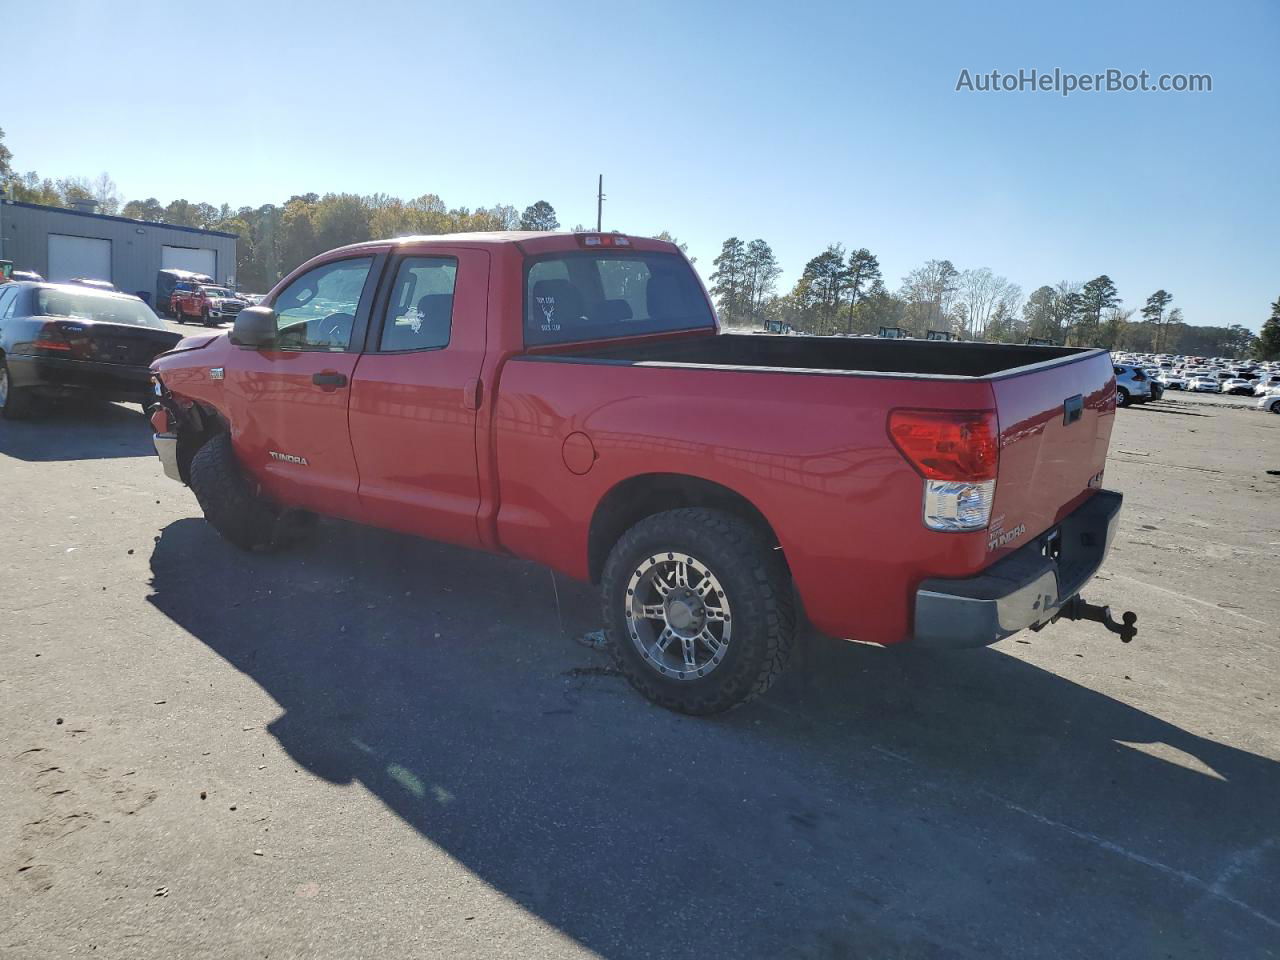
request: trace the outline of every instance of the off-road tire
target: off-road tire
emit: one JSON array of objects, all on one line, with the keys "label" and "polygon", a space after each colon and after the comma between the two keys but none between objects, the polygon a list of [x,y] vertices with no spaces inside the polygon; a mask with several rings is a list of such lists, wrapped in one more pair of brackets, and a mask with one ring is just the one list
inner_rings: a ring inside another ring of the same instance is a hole
[{"label": "off-road tire", "polygon": [[[683,508],[652,515],[630,528],[614,546],[606,562],[601,580],[606,641],[617,666],[635,689],[656,704],[684,714],[709,715],[732,709],[765,692],[783,672],[793,648],[796,615],[791,580],[780,553],[755,526],[732,514],[715,509]],[[632,641],[627,625],[628,585],[633,574],[648,556],[670,552],[687,553],[708,566],[723,586],[733,611],[733,632],[725,659],[704,678],[679,680],[663,676],[646,662]]]},{"label": "off-road tire", "polygon": [[27,390],[15,387],[5,361],[0,358],[0,374],[6,378],[8,384],[5,402],[0,409],[0,417],[9,420],[18,420],[27,418],[31,413],[33,400],[31,394]]},{"label": "off-road tire", "polygon": [[273,546],[278,511],[255,493],[236,459],[229,434],[221,433],[210,439],[195,453],[189,468],[190,485],[209,523],[225,539],[242,550],[262,550]]}]

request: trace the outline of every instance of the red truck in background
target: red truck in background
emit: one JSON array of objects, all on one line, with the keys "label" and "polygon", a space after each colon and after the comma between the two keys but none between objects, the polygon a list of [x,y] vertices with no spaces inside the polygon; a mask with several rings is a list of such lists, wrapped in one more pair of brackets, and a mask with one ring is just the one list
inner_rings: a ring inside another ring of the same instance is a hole
[{"label": "red truck in background", "polygon": [[179,281],[174,287],[169,306],[169,312],[180,324],[194,319],[207,326],[217,324],[234,317],[249,304],[234,294],[229,288],[192,281]]},{"label": "red truck in background", "polygon": [[799,610],[826,634],[887,645],[978,646],[1063,618],[1099,620],[1127,640],[1134,634],[1132,613],[1120,625],[1078,595],[1107,555],[1122,497],[1100,488],[1117,401],[1112,363],[1103,350],[957,342],[722,334],[706,292],[685,257],[669,242],[607,234],[494,233],[374,241],[330,251],[301,266],[274,288],[262,305],[241,311],[230,334],[190,337],[155,361],[155,445],[167,475],[190,485],[211,525],[246,550],[271,546],[295,517],[322,514],[537,561],[570,576],[601,583],[607,640],[615,660],[637,690],[666,707],[699,715],[727,709],[765,690],[788,660]]}]

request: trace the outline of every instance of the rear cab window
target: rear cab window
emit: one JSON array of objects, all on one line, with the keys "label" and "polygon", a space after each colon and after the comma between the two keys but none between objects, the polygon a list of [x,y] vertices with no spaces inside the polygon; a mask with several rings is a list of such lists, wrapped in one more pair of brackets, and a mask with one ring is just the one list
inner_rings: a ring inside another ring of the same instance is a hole
[{"label": "rear cab window", "polygon": [[624,252],[575,251],[532,257],[526,263],[524,340],[526,346],[572,342],[688,330],[713,330],[715,318],[695,273],[684,258],[675,254],[629,250]]}]

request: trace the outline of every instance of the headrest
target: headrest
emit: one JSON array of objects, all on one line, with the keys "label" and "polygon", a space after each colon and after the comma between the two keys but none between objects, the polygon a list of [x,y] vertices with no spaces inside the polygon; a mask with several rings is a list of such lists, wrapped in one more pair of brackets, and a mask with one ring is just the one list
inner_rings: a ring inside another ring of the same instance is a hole
[{"label": "headrest", "polygon": [[531,289],[530,323],[534,326],[558,324],[562,326],[583,323],[588,319],[584,316],[583,300],[578,290],[568,280],[558,279],[549,279],[536,282]]}]

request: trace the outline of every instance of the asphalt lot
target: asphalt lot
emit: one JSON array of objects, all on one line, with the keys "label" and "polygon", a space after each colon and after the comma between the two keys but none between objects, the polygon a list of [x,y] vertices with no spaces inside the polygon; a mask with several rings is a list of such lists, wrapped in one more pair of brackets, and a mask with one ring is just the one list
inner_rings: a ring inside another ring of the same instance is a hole
[{"label": "asphalt lot", "polygon": [[647,705],[578,636],[598,625],[595,590],[553,578],[544,569],[335,522],[322,522],[314,539],[282,555],[240,555],[204,525],[190,492],[163,478],[136,407],[61,408],[32,423],[0,424],[0,533],[0,957],[404,957],[1243,958],[1280,956],[1280,510],[1280,418],[1179,396],[1119,413],[1106,480],[1128,497],[1118,544],[1088,598],[1139,612],[1139,639],[1126,647],[1094,625],[1065,623],[979,651],[933,656],[808,638],[789,674],[764,700],[710,721],[682,718]]}]

